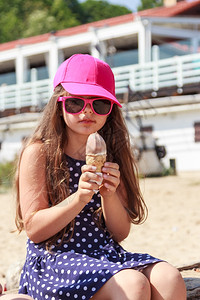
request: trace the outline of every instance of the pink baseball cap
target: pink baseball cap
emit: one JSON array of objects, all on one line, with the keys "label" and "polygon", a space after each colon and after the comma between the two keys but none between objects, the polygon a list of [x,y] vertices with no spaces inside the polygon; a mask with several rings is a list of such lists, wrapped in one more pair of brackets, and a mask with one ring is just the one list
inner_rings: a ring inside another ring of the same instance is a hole
[{"label": "pink baseball cap", "polygon": [[118,106],[122,107],[122,106],[115,96],[115,82],[113,72],[108,64],[90,55],[86,54],[74,54],[68,59],[63,62],[59,67],[54,78],[54,83],[53,81],[54,88],[60,84],[64,87],[63,88],[71,94],[75,95],[104,97],[115,102]]}]

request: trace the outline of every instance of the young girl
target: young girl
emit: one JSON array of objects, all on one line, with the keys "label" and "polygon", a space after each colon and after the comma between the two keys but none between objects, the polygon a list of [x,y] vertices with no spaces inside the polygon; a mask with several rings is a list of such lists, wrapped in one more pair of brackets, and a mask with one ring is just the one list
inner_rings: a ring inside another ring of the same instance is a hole
[{"label": "young girl", "polygon": [[[131,223],[138,224],[145,218],[145,205],[141,195],[127,130],[120,111],[121,106],[115,96],[115,86],[113,73],[107,64],[89,55],[76,54],[60,65],[54,79],[54,93],[43,113],[43,117],[33,135],[24,146],[19,162],[17,181],[17,225],[19,230],[25,229],[28,235],[27,250],[27,256],[21,277],[19,292],[30,295],[35,299],[61,299],[128,300],[151,300],[182,300],[186,299],[184,282],[178,271],[168,264],[147,254],[131,253],[124,250],[118,243],[129,235]],[[97,183],[101,178],[96,172],[96,167],[85,164],[85,147],[88,136],[97,131],[105,140],[107,147],[107,160],[102,169],[103,183],[100,187]],[[93,192],[99,189],[98,194]]]}]

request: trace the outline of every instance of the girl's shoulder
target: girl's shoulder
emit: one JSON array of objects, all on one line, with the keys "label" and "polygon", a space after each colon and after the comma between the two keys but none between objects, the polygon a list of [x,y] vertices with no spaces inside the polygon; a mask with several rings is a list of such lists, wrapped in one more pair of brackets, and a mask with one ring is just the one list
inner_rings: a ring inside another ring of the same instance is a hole
[{"label": "girl's shoulder", "polygon": [[22,155],[22,159],[28,160],[32,162],[37,161],[44,161],[45,157],[44,149],[43,147],[43,143],[38,141],[30,144],[24,148]]},{"label": "girl's shoulder", "polygon": [[42,143],[32,143],[34,144],[27,145],[22,153],[22,155],[19,164],[20,166],[19,171],[19,175],[21,182],[21,187],[25,188],[26,184],[28,186],[34,184],[32,183],[36,183],[42,188],[45,184],[45,180],[46,160],[46,156],[43,150]]}]

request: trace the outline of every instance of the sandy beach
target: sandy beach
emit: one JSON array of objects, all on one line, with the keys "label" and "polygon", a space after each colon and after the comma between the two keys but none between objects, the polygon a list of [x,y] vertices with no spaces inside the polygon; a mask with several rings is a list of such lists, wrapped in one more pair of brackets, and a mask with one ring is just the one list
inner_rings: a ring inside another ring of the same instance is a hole
[{"label": "sandy beach", "polygon": [[[146,203],[149,211],[148,217],[145,223],[141,225],[133,226],[129,236],[122,244],[129,251],[147,253],[166,260],[177,267],[195,262],[200,262],[200,246],[199,242],[200,234],[200,215],[199,211],[200,191],[200,172],[191,172],[189,173],[181,173],[176,176],[171,176],[156,178],[148,178],[140,180],[141,188]],[[7,192],[2,191],[0,195],[0,202],[1,206],[0,213],[0,282],[4,284],[6,271],[10,266],[20,260],[24,260],[26,251],[26,236],[24,232],[20,234],[10,232],[15,229],[14,222],[14,209],[15,205],[14,192],[11,191]]]}]

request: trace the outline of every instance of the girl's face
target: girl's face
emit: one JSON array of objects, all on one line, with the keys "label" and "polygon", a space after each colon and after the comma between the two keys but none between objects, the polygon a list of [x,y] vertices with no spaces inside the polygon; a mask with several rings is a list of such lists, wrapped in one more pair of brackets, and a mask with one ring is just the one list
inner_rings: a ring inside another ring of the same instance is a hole
[{"label": "girl's face", "polygon": [[[77,114],[71,114],[66,112],[63,106],[62,107],[62,111],[64,120],[67,126],[67,131],[69,136],[72,134],[83,135],[88,136],[88,135],[97,131],[103,127],[107,119],[107,115],[98,115],[94,113],[91,107],[91,104],[88,103],[84,109],[84,110]],[[93,98],[95,97],[80,96],[86,99]]]}]

